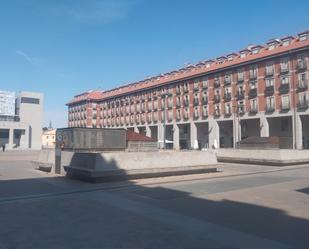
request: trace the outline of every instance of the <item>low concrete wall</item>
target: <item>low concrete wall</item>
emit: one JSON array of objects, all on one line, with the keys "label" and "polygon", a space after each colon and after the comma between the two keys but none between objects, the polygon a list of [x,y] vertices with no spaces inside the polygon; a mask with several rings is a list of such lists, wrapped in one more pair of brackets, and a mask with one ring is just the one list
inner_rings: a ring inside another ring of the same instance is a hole
[{"label": "low concrete wall", "polygon": [[269,149],[265,150],[243,149],[220,149],[217,153],[217,157],[219,162],[228,162],[243,163],[247,163],[267,165],[273,165],[280,166],[298,164],[309,163],[309,150],[301,150],[279,149],[272,149],[274,150]]},{"label": "low concrete wall", "polygon": [[125,152],[93,153],[78,153],[63,151],[61,164],[62,166],[61,174],[64,174],[65,170],[69,173],[73,173],[79,175],[83,175],[89,177],[102,177],[119,175],[124,176],[150,177],[182,174],[199,173],[213,172],[217,169],[213,165],[217,164],[216,154],[212,151],[197,151],[181,152],[175,151],[153,152]]},{"label": "low concrete wall", "polygon": [[39,153],[37,159],[32,161],[33,164],[38,168],[44,171],[50,172],[54,166],[55,162],[55,150],[53,149],[42,149]]}]

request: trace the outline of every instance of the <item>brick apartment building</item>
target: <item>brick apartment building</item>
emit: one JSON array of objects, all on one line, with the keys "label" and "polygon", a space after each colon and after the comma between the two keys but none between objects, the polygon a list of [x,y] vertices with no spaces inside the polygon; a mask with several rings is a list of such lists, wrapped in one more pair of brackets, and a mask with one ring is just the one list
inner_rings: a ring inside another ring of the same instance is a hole
[{"label": "brick apartment building", "polygon": [[309,149],[309,115],[308,102],[309,98],[308,81],[309,30],[295,36],[289,36],[268,41],[265,45],[248,46],[246,49],[210,60],[202,61],[194,65],[189,65],[183,68],[106,91],[91,91],[75,96],[68,104],[68,127],[108,127],[113,128],[122,127],[139,132],[144,132],[148,136],[157,139],[161,144],[164,140],[164,133],[169,146],[175,149],[184,148],[205,148],[214,146],[224,148],[234,147],[242,139],[254,136],[276,136],[280,138],[282,148]]}]

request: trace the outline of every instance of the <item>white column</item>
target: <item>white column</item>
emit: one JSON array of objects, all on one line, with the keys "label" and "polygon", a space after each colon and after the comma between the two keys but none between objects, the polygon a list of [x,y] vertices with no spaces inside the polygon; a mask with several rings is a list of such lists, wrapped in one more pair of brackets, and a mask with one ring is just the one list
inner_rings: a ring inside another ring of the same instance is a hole
[{"label": "white column", "polygon": [[175,123],[174,122],[173,129],[173,143],[174,149],[178,150],[180,149],[179,140],[179,128],[177,124]]},{"label": "white column", "polygon": [[9,130],[9,140],[8,147],[9,149],[13,148],[13,144],[14,140],[13,142],[14,134],[14,129],[12,128],[10,129]]},{"label": "white column", "polygon": [[269,124],[267,119],[264,114],[261,114],[260,121],[260,136],[263,137],[269,137]]},{"label": "white column", "polygon": [[164,134],[163,128],[163,124],[159,123],[158,126],[158,144],[159,148],[161,148],[162,150],[163,146]]},{"label": "white column", "polygon": [[147,137],[151,137],[151,130],[149,126],[147,125],[145,129],[146,129],[146,135]]},{"label": "white column", "polygon": [[139,130],[137,126],[134,126],[134,131],[135,133],[139,133]]},{"label": "white column", "polygon": [[20,140],[20,148],[24,149],[28,148],[29,143],[28,140],[29,134],[28,134],[29,132],[27,127],[25,130],[24,128],[24,133],[22,132]]},{"label": "white column", "polygon": [[233,120],[233,138],[234,148],[238,148],[237,147],[236,145],[241,141],[241,122],[239,118],[237,117],[236,116]]},{"label": "white column", "polygon": [[191,148],[196,150],[200,148],[198,146],[197,133],[197,128],[195,123],[191,121],[190,124],[190,144]]},{"label": "white column", "polygon": [[219,148],[220,144],[220,132],[219,125],[217,121],[213,119],[210,119],[209,122],[209,148]]},{"label": "white column", "polygon": [[294,115],[292,119],[293,127],[293,148],[296,149],[302,149],[303,147],[303,143],[302,139],[303,139],[302,121],[300,115],[297,115],[297,113],[295,118]]}]

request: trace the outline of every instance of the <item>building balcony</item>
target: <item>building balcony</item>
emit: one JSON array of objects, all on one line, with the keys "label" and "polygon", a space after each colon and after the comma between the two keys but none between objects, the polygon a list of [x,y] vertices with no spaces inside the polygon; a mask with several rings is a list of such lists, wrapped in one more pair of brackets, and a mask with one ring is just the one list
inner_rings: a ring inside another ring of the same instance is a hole
[{"label": "building balcony", "polygon": [[179,109],[181,105],[178,101],[176,104],[177,109],[178,107]]},{"label": "building balcony", "polygon": [[249,98],[255,98],[257,95],[257,88],[250,88],[249,93]]},{"label": "building balcony", "polygon": [[183,93],[188,93],[188,87],[183,87]]},{"label": "building balcony", "polygon": [[214,86],[215,88],[219,88],[220,86],[220,81],[219,80],[215,80],[214,82]]},{"label": "building balcony", "polygon": [[289,85],[290,84],[281,84],[279,88],[279,92],[280,94],[284,94],[288,93],[290,88]]},{"label": "building balcony", "polygon": [[189,115],[186,111],[183,116],[184,121],[185,120],[188,120],[189,119]]},{"label": "building balcony", "polygon": [[224,85],[230,85],[231,83],[231,77],[225,77],[224,80]]},{"label": "building balcony", "polygon": [[208,84],[207,83],[203,83],[202,86],[203,89],[207,89],[208,88]]},{"label": "building balcony", "polygon": [[245,113],[245,109],[244,105],[239,105],[238,108],[238,113],[239,115],[243,115]]},{"label": "building balcony", "polygon": [[188,106],[189,105],[189,101],[186,101],[186,99],[183,103],[184,106]]},{"label": "building balcony", "polygon": [[308,81],[309,80],[305,79],[303,80],[302,80],[297,83],[297,87],[299,91],[302,91],[308,89]]},{"label": "building balcony", "polygon": [[286,104],[281,103],[280,106],[280,108],[281,112],[285,112],[290,110],[290,103],[284,103]]},{"label": "building balcony", "polygon": [[252,72],[250,70],[249,76],[250,80],[253,80],[257,78],[257,74],[256,71]]},{"label": "building balcony", "polygon": [[283,74],[285,74],[289,72],[289,68],[287,67],[281,67],[280,69],[280,73]]},{"label": "building balcony", "polygon": [[274,70],[272,69],[266,69],[265,71],[265,75],[266,77],[270,77],[274,75]]},{"label": "building balcony", "polygon": [[250,106],[250,108],[249,113],[251,114],[255,114],[259,111],[258,110],[257,106]]},{"label": "building balcony", "polygon": [[223,99],[224,97],[224,101],[227,102],[231,100],[231,93],[225,93]]},{"label": "building balcony", "polygon": [[203,97],[202,100],[202,104],[208,104],[208,98],[207,97]]},{"label": "building balcony", "polygon": [[194,99],[193,103],[195,107],[196,106],[199,105],[199,100],[198,99]]},{"label": "building balcony", "polygon": [[238,76],[237,81],[237,83],[241,83],[244,82],[244,76]]},{"label": "building balcony", "polygon": [[194,85],[194,91],[199,91],[199,85],[197,84],[198,85]]},{"label": "building balcony", "polygon": [[267,113],[271,113],[275,111],[275,109],[274,105],[268,105],[267,103],[266,107],[266,111]]},{"label": "building balcony", "polygon": [[219,109],[215,109],[214,116],[216,117],[220,117],[220,110]]},{"label": "building balcony", "polygon": [[309,105],[309,100],[307,99],[303,100],[299,100],[298,104],[297,105],[298,110],[304,110],[308,109]]},{"label": "building balcony", "polygon": [[181,93],[180,88],[176,88],[176,94],[179,95]]},{"label": "building balcony", "polygon": [[244,91],[237,91],[236,96],[237,100],[243,99],[244,97]]},{"label": "building balcony", "polygon": [[274,94],[274,86],[266,86],[264,93],[265,96],[270,96]]},{"label": "building balcony", "polygon": [[199,113],[197,112],[198,113],[194,112],[193,118],[196,120],[199,119]]},{"label": "building balcony", "polygon": [[215,95],[214,97],[214,101],[215,103],[219,103],[220,101],[220,96],[219,95]]},{"label": "building balcony", "polygon": [[308,69],[307,68],[307,64],[305,60],[300,60],[299,62],[298,60],[296,67],[297,71],[300,71]]},{"label": "building balcony", "polygon": [[226,110],[225,108],[225,113],[223,114],[227,117],[231,116],[232,112],[231,113],[231,108],[227,108]]}]

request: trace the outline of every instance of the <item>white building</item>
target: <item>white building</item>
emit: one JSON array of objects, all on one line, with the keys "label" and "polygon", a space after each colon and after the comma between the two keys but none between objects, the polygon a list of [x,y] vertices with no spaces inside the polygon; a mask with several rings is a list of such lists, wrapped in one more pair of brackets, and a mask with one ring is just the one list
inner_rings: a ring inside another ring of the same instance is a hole
[{"label": "white building", "polygon": [[42,133],[43,111],[43,94],[31,92],[21,92],[17,94],[13,92],[0,91],[0,145],[5,144],[7,149],[41,149],[42,143]]}]

